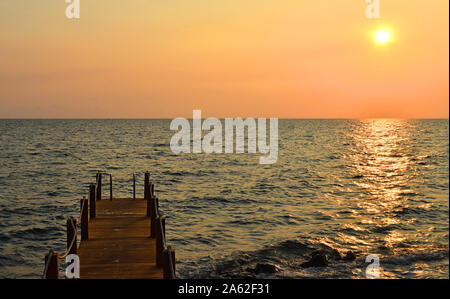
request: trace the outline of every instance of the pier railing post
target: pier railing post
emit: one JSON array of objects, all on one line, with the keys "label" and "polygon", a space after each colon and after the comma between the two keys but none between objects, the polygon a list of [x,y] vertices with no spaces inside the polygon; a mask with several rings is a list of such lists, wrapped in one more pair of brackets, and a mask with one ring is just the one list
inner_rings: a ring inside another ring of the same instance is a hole
[{"label": "pier railing post", "polygon": [[91,185],[90,187],[89,198],[89,203],[90,219],[94,219],[96,216],[96,187],[95,185]]},{"label": "pier railing post", "polygon": [[84,197],[81,201],[81,241],[88,240],[88,200],[85,198]]},{"label": "pier railing post", "polygon": [[144,194],[147,187],[147,184],[151,183],[150,182],[150,174],[149,172],[145,172],[144,177]]},{"label": "pier railing post", "polygon": [[96,188],[97,186],[96,193],[96,200],[101,200],[102,198],[102,173],[99,172],[97,175],[97,181]]},{"label": "pier railing post", "polygon": [[[161,267],[162,263],[161,258],[161,252],[160,254],[162,243],[162,237],[158,230],[157,229],[156,236],[156,263],[157,267]],[[154,226],[152,222],[152,230]]]},{"label": "pier railing post", "polygon": [[[162,232],[165,240],[165,229],[166,217],[164,216],[158,216],[157,218],[156,216],[153,222],[151,222],[151,230],[154,235],[154,237],[151,236],[151,238],[156,238],[156,246],[161,248],[161,253],[164,247],[164,243],[163,245],[162,240],[160,225],[160,220],[162,225],[163,230]],[[161,238],[159,241],[158,238]]]},{"label": "pier railing post", "polygon": [[113,197],[112,184],[112,174],[109,174],[110,178],[110,199],[112,202]]},{"label": "pier railing post", "polygon": [[70,217],[67,221],[67,249],[69,252],[69,254],[77,254],[77,220],[72,217]]},{"label": "pier railing post", "polygon": [[157,237],[157,224],[158,226],[157,220],[158,216],[154,207],[155,207],[154,200],[155,202],[155,198],[156,197],[150,196],[150,204],[151,224],[151,232],[150,237],[153,238]]},{"label": "pier railing post", "polygon": [[169,262],[168,253],[169,255],[168,249],[164,249],[162,253],[163,257],[163,261],[162,265],[163,269],[163,278],[165,279],[169,279],[170,277],[170,273],[169,275],[170,270],[169,266]]},{"label": "pier railing post", "polygon": [[45,275],[45,279],[59,279],[59,257],[57,253],[52,251],[48,253],[47,253],[45,257],[45,264],[46,266],[48,261],[48,264],[47,269]]},{"label": "pier railing post", "polygon": [[157,217],[155,222],[158,226],[158,228],[156,228],[156,261],[157,267],[162,267],[163,265],[163,249],[164,251],[163,235],[161,234],[165,233],[160,229],[159,225],[160,221],[165,224],[165,217],[163,216],[161,217]]},{"label": "pier railing post", "polygon": [[150,190],[149,173],[147,172],[145,173],[144,188],[144,200],[146,200],[147,204],[147,217],[151,217],[150,200]]},{"label": "pier railing post", "polygon": [[135,179],[135,175],[133,172],[133,200],[137,199],[136,198],[136,188]]},{"label": "pier railing post", "polygon": [[150,237],[155,239],[156,235],[157,220],[156,222],[156,220],[159,215],[158,211],[157,211],[155,203],[156,199],[154,195],[154,184],[150,182],[149,183],[149,188],[148,186],[149,192],[149,207],[148,207],[151,219],[151,233]]},{"label": "pier railing post", "polygon": [[162,227],[163,231],[162,232],[164,236],[164,239],[166,239],[166,217],[164,216],[161,217]]},{"label": "pier railing post", "polygon": [[154,193],[154,184],[152,183],[150,183],[150,198],[152,199],[151,202],[151,209],[153,214],[157,217],[159,213],[158,214],[159,210],[157,209],[156,200],[157,200]]},{"label": "pier railing post", "polygon": [[173,271],[175,275],[176,272],[176,262],[175,249],[170,248],[170,250],[173,266]]},{"label": "pier railing post", "polygon": [[175,250],[171,248],[167,248],[166,250],[165,248],[162,254],[163,254],[163,278],[166,279],[170,279],[174,278],[172,275],[172,273],[170,267],[169,254],[170,256],[172,261],[172,265],[173,273],[174,275],[176,270],[175,261]]}]

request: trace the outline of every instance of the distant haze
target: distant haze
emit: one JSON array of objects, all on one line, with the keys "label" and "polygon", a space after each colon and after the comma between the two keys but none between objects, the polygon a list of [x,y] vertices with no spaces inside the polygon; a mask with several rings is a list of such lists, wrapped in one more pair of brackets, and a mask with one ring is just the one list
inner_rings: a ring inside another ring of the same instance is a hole
[{"label": "distant haze", "polygon": [[[192,117],[192,109],[202,109],[204,117],[235,117],[239,116],[293,118],[449,118],[449,2],[440,0],[417,1],[401,0],[381,0],[381,20],[368,20],[365,15],[366,2],[362,0],[323,0],[309,1],[287,0],[225,0],[221,1],[199,0],[158,1],[138,0],[81,0],[81,20],[68,20],[64,14],[66,3],[62,0],[1,0],[0,5],[0,118],[159,118]],[[393,37],[392,42],[378,46],[373,39],[373,31],[384,27],[390,28]]]}]

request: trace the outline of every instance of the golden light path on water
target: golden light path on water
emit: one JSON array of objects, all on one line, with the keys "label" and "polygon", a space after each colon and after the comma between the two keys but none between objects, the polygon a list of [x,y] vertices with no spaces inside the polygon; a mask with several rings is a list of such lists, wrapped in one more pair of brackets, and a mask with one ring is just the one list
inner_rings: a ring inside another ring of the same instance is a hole
[{"label": "golden light path on water", "polygon": [[[358,206],[364,213],[364,218],[361,222],[371,226],[387,226],[400,224],[402,219],[394,212],[400,208],[406,208],[408,198],[403,195],[413,191],[404,189],[408,184],[408,178],[413,174],[408,172],[408,167],[410,163],[410,156],[405,154],[410,137],[405,120],[389,119],[375,119],[373,120],[366,120],[351,133],[356,145],[352,159],[358,176],[365,177],[364,181],[355,180],[355,184],[365,191],[367,196],[360,199]],[[395,252],[396,245],[400,242],[405,241],[408,237],[396,230],[392,230],[380,240],[389,248]]]}]

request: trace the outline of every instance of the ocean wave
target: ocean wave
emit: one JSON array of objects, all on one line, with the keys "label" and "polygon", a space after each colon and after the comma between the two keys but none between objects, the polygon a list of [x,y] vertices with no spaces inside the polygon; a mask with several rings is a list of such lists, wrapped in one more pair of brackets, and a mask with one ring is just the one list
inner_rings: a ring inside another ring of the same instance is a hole
[{"label": "ocean wave", "polygon": [[[201,257],[196,261],[181,261],[178,270],[178,277],[183,278],[282,278],[288,277],[293,278],[347,278],[364,277],[364,269],[369,265],[366,261],[366,256],[370,255],[370,252],[356,252],[342,248],[338,249],[326,242],[318,240],[309,240],[303,238],[299,239],[286,240],[272,245],[268,245],[256,251],[236,251],[228,255],[215,258],[210,256]],[[412,266],[414,263],[428,261],[441,261],[449,258],[448,247],[439,247],[428,250],[418,250],[413,248],[405,249],[400,253],[390,254],[380,254],[380,263],[386,273],[386,276],[396,275],[395,270],[392,274],[388,273],[390,265]],[[326,265],[311,265],[311,257],[318,254],[324,256],[326,260]]]},{"label": "ocean wave", "polygon": [[9,238],[14,239],[20,239],[28,241],[33,240],[46,240],[50,237],[51,238],[52,236],[59,235],[62,229],[61,227],[53,226],[50,226],[46,227],[35,227],[17,230],[16,230],[9,234]]},{"label": "ocean wave", "polygon": [[446,249],[444,246],[440,246],[440,248],[420,249],[408,249],[390,256],[386,256],[381,259],[384,264],[403,265],[409,265],[416,262],[423,262],[438,261],[450,258],[449,257],[449,249],[447,245]]}]

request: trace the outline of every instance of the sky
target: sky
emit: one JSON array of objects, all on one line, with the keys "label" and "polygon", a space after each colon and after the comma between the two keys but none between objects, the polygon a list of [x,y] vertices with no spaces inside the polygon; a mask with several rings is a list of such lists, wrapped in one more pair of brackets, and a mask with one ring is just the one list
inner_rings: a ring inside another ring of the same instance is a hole
[{"label": "sky", "polygon": [[[203,117],[344,118],[449,118],[449,0],[381,0],[381,19],[368,19],[365,12],[367,4],[364,0],[154,0],[81,0],[81,19],[67,19],[65,15],[66,4],[64,0],[0,0],[0,118],[161,118],[192,117],[192,110],[201,108]],[[378,44],[373,37],[381,28],[389,31],[392,39],[386,44]]]}]

